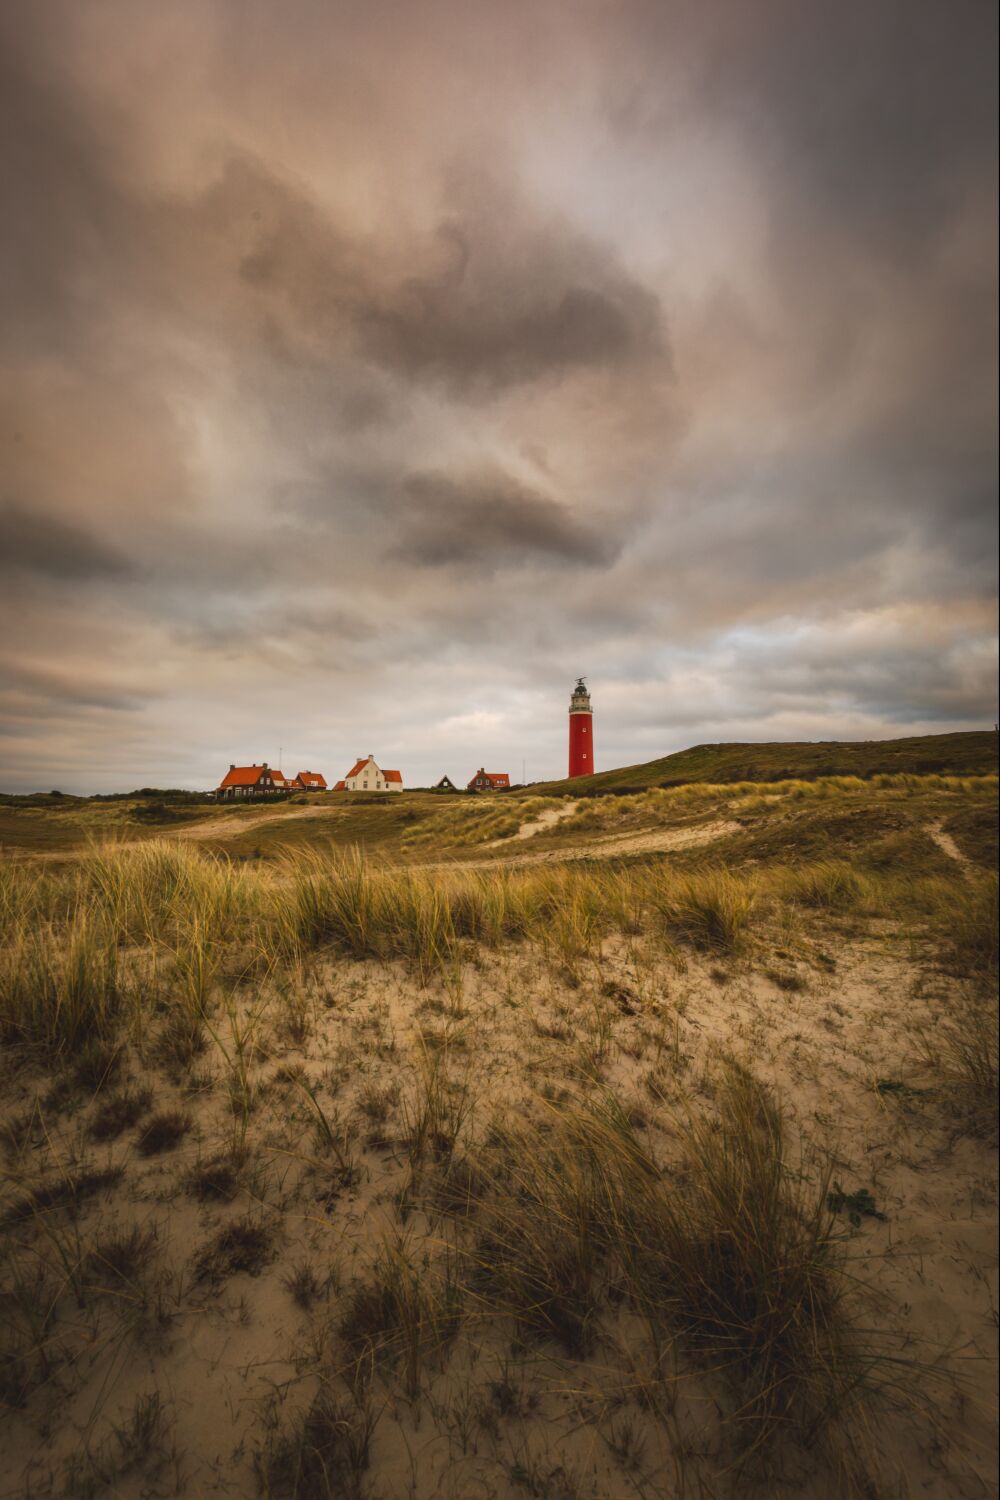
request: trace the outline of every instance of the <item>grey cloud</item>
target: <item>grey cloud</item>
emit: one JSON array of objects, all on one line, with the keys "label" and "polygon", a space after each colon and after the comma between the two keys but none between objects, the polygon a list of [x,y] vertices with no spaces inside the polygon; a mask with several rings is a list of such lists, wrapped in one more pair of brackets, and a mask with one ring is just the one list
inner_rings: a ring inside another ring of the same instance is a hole
[{"label": "grey cloud", "polygon": [[[220,278],[233,274],[247,287],[274,347],[293,360],[315,357],[318,343],[335,349],[348,341],[356,354],[404,380],[440,382],[454,399],[477,399],[514,386],[581,370],[647,363],[669,374],[670,357],[660,299],[621,269],[612,250],[543,215],[511,184],[477,182],[475,193],[460,184],[447,191],[451,209],[432,234],[373,244],[344,233],[304,192],[247,155],[231,158],[218,178],[200,198],[178,208],[217,259]],[[361,403],[361,417],[379,414],[379,398],[369,390]]]},{"label": "grey cloud", "polygon": [[0,571],[7,574],[26,573],[66,582],[85,582],[91,580],[122,580],[134,574],[134,566],[118,549],[102,540],[88,528],[29,511],[9,502],[0,505]]},{"label": "grey cloud", "polygon": [[44,39],[38,35],[38,15],[5,11],[0,21],[0,123],[4,144],[1,184],[5,206],[5,231],[0,241],[0,283],[6,340],[16,350],[62,352],[73,334],[66,324],[76,297],[73,284],[76,255],[87,240],[97,245],[122,208],[101,165],[101,151],[90,120],[75,111],[70,101],[52,83]]},{"label": "grey cloud", "polygon": [[503,474],[487,472],[460,478],[441,473],[412,474],[405,484],[406,500],[399,513],[402,535],[391,553],[428,566],[465,565],[490,571],[504,564],[549,563],[595,567],[612,562],[616,549],[611,540],[578,522],[564,506]]},{"label": "grey cloud", "polygon": [[[491,202],[483,217],[443,226],[441,233],[461,249],[454,269],[435,278],[409,279],[389,300],[359,313],[363,342],[377,360],[414,378],[422,374],[443,380],[455,394],[488,391],[582,368],[621,365],[633,360],[659,360],[670,366],[659,299],[617,268],[612,258],[592,245],[580,244],[556,226],[527,226],[527,234],[510,234],[510,202]],[[498,232],[506,220],[507,234]]]},{"label": "grey cloud", "polygon": [[[615,126],[628,136],[663,139],[692,116],[726,122],[767,163],[761,178],[773,217],[772,245],[788,266],[802,249],[803,236],[818,232],[837,241],[863,241],[868,249],[902,264],[926,257],[934,236],[954,222],[995,169],[997,145],[995,122],[997,7],[977,0],[959,0],[947,7],[930,0],[845,0],[833,6],[822,0],[721,0],[694,13],[680,0],[636,0],[629,8],[631,47],[619,53],[621,65],[609,69],[603,104]],[[602,30],[609,47],[618,35],[618,16],[609,12]],[[670,88],[659,87],[665,58],[676,59]],[[801,269],[814,275],[817,261]]]},{"label": "grey cloud", "polygon": [[140,694],[102,680],[98,676],[78,671],[72,674],[63,671],[43,669],[8,660],[0,663],[0,700],[4,705],[4,717],[10,722],[17,711],[17,705],[30,706],[31,714],[65,711],[67,706],[103,709],[118,712],[137,711],[154,696],[148,692]]},{"label": "grey cloud", "polygon": [[970,189],[996,161],[995,107],[997,7],[964,0],[951,7],[915,0],[850,1],[840,5],[810,4],[772,7],[767,43],[758,53],[759,107],[769,118],[774,150],[795,179],[785,179],[798,198],[797,208],[811,204],[886,254],[909,259],[927,255],[928,237],[961,214]]}]

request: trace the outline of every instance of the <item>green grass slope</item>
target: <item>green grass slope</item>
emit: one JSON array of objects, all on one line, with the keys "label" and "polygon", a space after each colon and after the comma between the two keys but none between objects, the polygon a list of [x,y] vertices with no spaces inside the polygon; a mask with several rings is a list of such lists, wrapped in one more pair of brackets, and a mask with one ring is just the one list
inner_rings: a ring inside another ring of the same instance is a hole
[{"label": "green grass slope", "polygon": [[583,777],[540,784],[530,789],[535,794],[585,796],[639,792],[654,787],[669,787],[698,782],[763,782],[834,775],[868,777],[883,773],[983,775],[997,771],[997,733],[977,731],[876,741],[834,742],[728,743],[701,745],[649,762]]}]

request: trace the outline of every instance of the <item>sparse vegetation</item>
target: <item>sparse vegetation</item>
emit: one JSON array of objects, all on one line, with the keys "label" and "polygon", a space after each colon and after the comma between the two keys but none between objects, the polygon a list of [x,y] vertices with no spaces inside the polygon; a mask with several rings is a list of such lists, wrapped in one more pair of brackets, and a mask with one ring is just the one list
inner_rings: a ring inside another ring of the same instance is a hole
[{"label": "sparse vegetation", "polygon": [[181,1111],[174,1110],[161,1112],[151,1117],[142,1130],[137,1143],[138,1150],[142,1156],[154,1156],[174,1149],[189,1131],[192,1125],[191,1116]]},{"label": "sparse vegetation", "polygon": [[970,984],[951,997],[947,1011],[937,1013],[932,1022],[917,1026],[914,1033],[918,1062],[923,1074],[935,1083],[948,1113],[960,1129],[994,1142],[998,1138],[998,1051],[1000,1047],[1000,1019],[996,991],[983,983],[980,975],[978,982]]},{"label": "sparse vegetation", "polygon": [[446,1255],[433,1265],[415,1258],[405,1234],[385,1238],[376,1253],[369,1274],[352,1289],[337,1329],[351,1360],[352,1387],[363,1390],[379,1367],[386,1365],[400,1370],[405,1393],[413,1399],[419,1394],[427,1362],[455,1337],[461,1310],[461,1292],[455,1259]]},{"label": "sparse vegetation", "polygon": [[99,1239],[88,1253],[86,1266],[95,1285],[117,1292],[134,1287],[154,1254],[157,1241],[156,1229],[133,1224],[128,1227],[120,1227]]},{"label": "sparse vegetation", "polygon": [[195,1273],[197,1280],[218,1284],[231,1276],[241,1273],[256,1277],[276,1255],[275,1236],[272,1226],[254,1215],[248,1215],[224,1225],[198,1254],[195,1260]]},{"label": "sparse vegetation", "polygon": [[153,1093],[149,1087],[128,1086],[119,1092],[109,1095],[100,1101],[90,1123],[90,1136],[97,1141],[113,1140],[140,1121],[152,1109]]},{"label": "sparse vegetation", "polygon": [[270,1500],[362,1500],[362,1481],[369,1464],[371,1438],[376,1423],[370,1412],[324,1385],[299,1421],[291,1423],[285,1431],[275,1433],[256,1453],[255,1465],[262,1494]]},{"label": "sparse vegetation", "polygon": [[[285,845],[255,829],[264,857],[251,863],[188,839],[92,845],[67,862],[0,861],[0,1019],[5,1045],[4,1200],[0,1210],[0,1393],[19,1486],[56,1400],[79,1401],[94,1418],[83,1447],[61,1431],[30,1480],[39,1495],[170,1485],[189,1468],[208,1484],[188,1400],[169,1410],[149,1390],[185,1391],[188,1346],[225,1373],[225,1422],[234,1422],[233,1482],[275,1496],[371,1496],[392,1488],[390,1463],[418,1436],[404,1483],[418,1500],[460,1482],[499,1497],[690,1492],[721,1500],[779,1484],[791,1495],[891,1493],[895,1475],[865,1433],[889,1428],[901,1448],[936,1405],[950,1417],[935,1462],[951,1478],[986,1472],[952,1402],[948,1357],[924,1337],[913,1279],[921,1256],[970,1342],[990,1317],[984,1230],[995,1203],[991,1145],[997,1130],[997,882],[980,857],[996,778],[906,771],[851,775],[686,784],[597,799],[516,841],[508,835],[567,801],[455,798],[333,809]],[[121,1411],[109,1394],[122,1367],[139,1399]],[[962,1365],[963,1377],[984,1400],[986,1364]],[[942,1381],[928,1397],[920,1366]]]}]

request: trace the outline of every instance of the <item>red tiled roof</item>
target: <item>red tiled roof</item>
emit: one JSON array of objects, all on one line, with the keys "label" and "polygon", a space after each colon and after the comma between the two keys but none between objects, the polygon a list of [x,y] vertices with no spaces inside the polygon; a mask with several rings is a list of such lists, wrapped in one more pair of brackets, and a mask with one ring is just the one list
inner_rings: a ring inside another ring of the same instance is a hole
[{"label": "red tiled roof", "polygon": [[346,780],[340,780],[334,786],[333,790],[337,791],[341,791],[346,790]]},{"label": "red tiled roof", "polygon": [[327,784],[324,776],[320,773],[315,773],[308,771],[301,771],[296,778],[303,786],[314,786],[326,788]]},{"label": "red tiled roof", "polygon": [[359,774],[363,767],[368,764],[368,757],[358,760],[352,768],[347,774],[347,780]]},{"label": "red tiled roof", "polygon": [[467,785],[470,787],[474,786],[481,777],[485,778],[491,786],[510,787],[509,773],[488,773],[481,769],[475,775]]},{"label": "red tiled roof", "polygon": [[397,782],[402,783],[401,773],[397,770],[387,770],[382,771],[385,781]]},{"label": "red tiled roof", "polygon": [[221,782],[219,789],[238,786],[255,786],[260,782],[265,772],[265,766],[232,766]]}]

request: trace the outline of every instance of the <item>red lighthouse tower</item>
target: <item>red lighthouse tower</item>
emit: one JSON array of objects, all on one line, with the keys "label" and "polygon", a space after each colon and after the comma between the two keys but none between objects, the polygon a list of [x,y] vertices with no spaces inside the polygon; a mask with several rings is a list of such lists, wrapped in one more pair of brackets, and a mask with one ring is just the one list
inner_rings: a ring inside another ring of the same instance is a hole
[{"label": "red lighthouse tower", "polygon": [[572,694],[569,712],[569,769],[568,774],[570,778],[592,774],[594,769],[593,750],[593,713],[590,696],[584,678],[579,678]]}]

